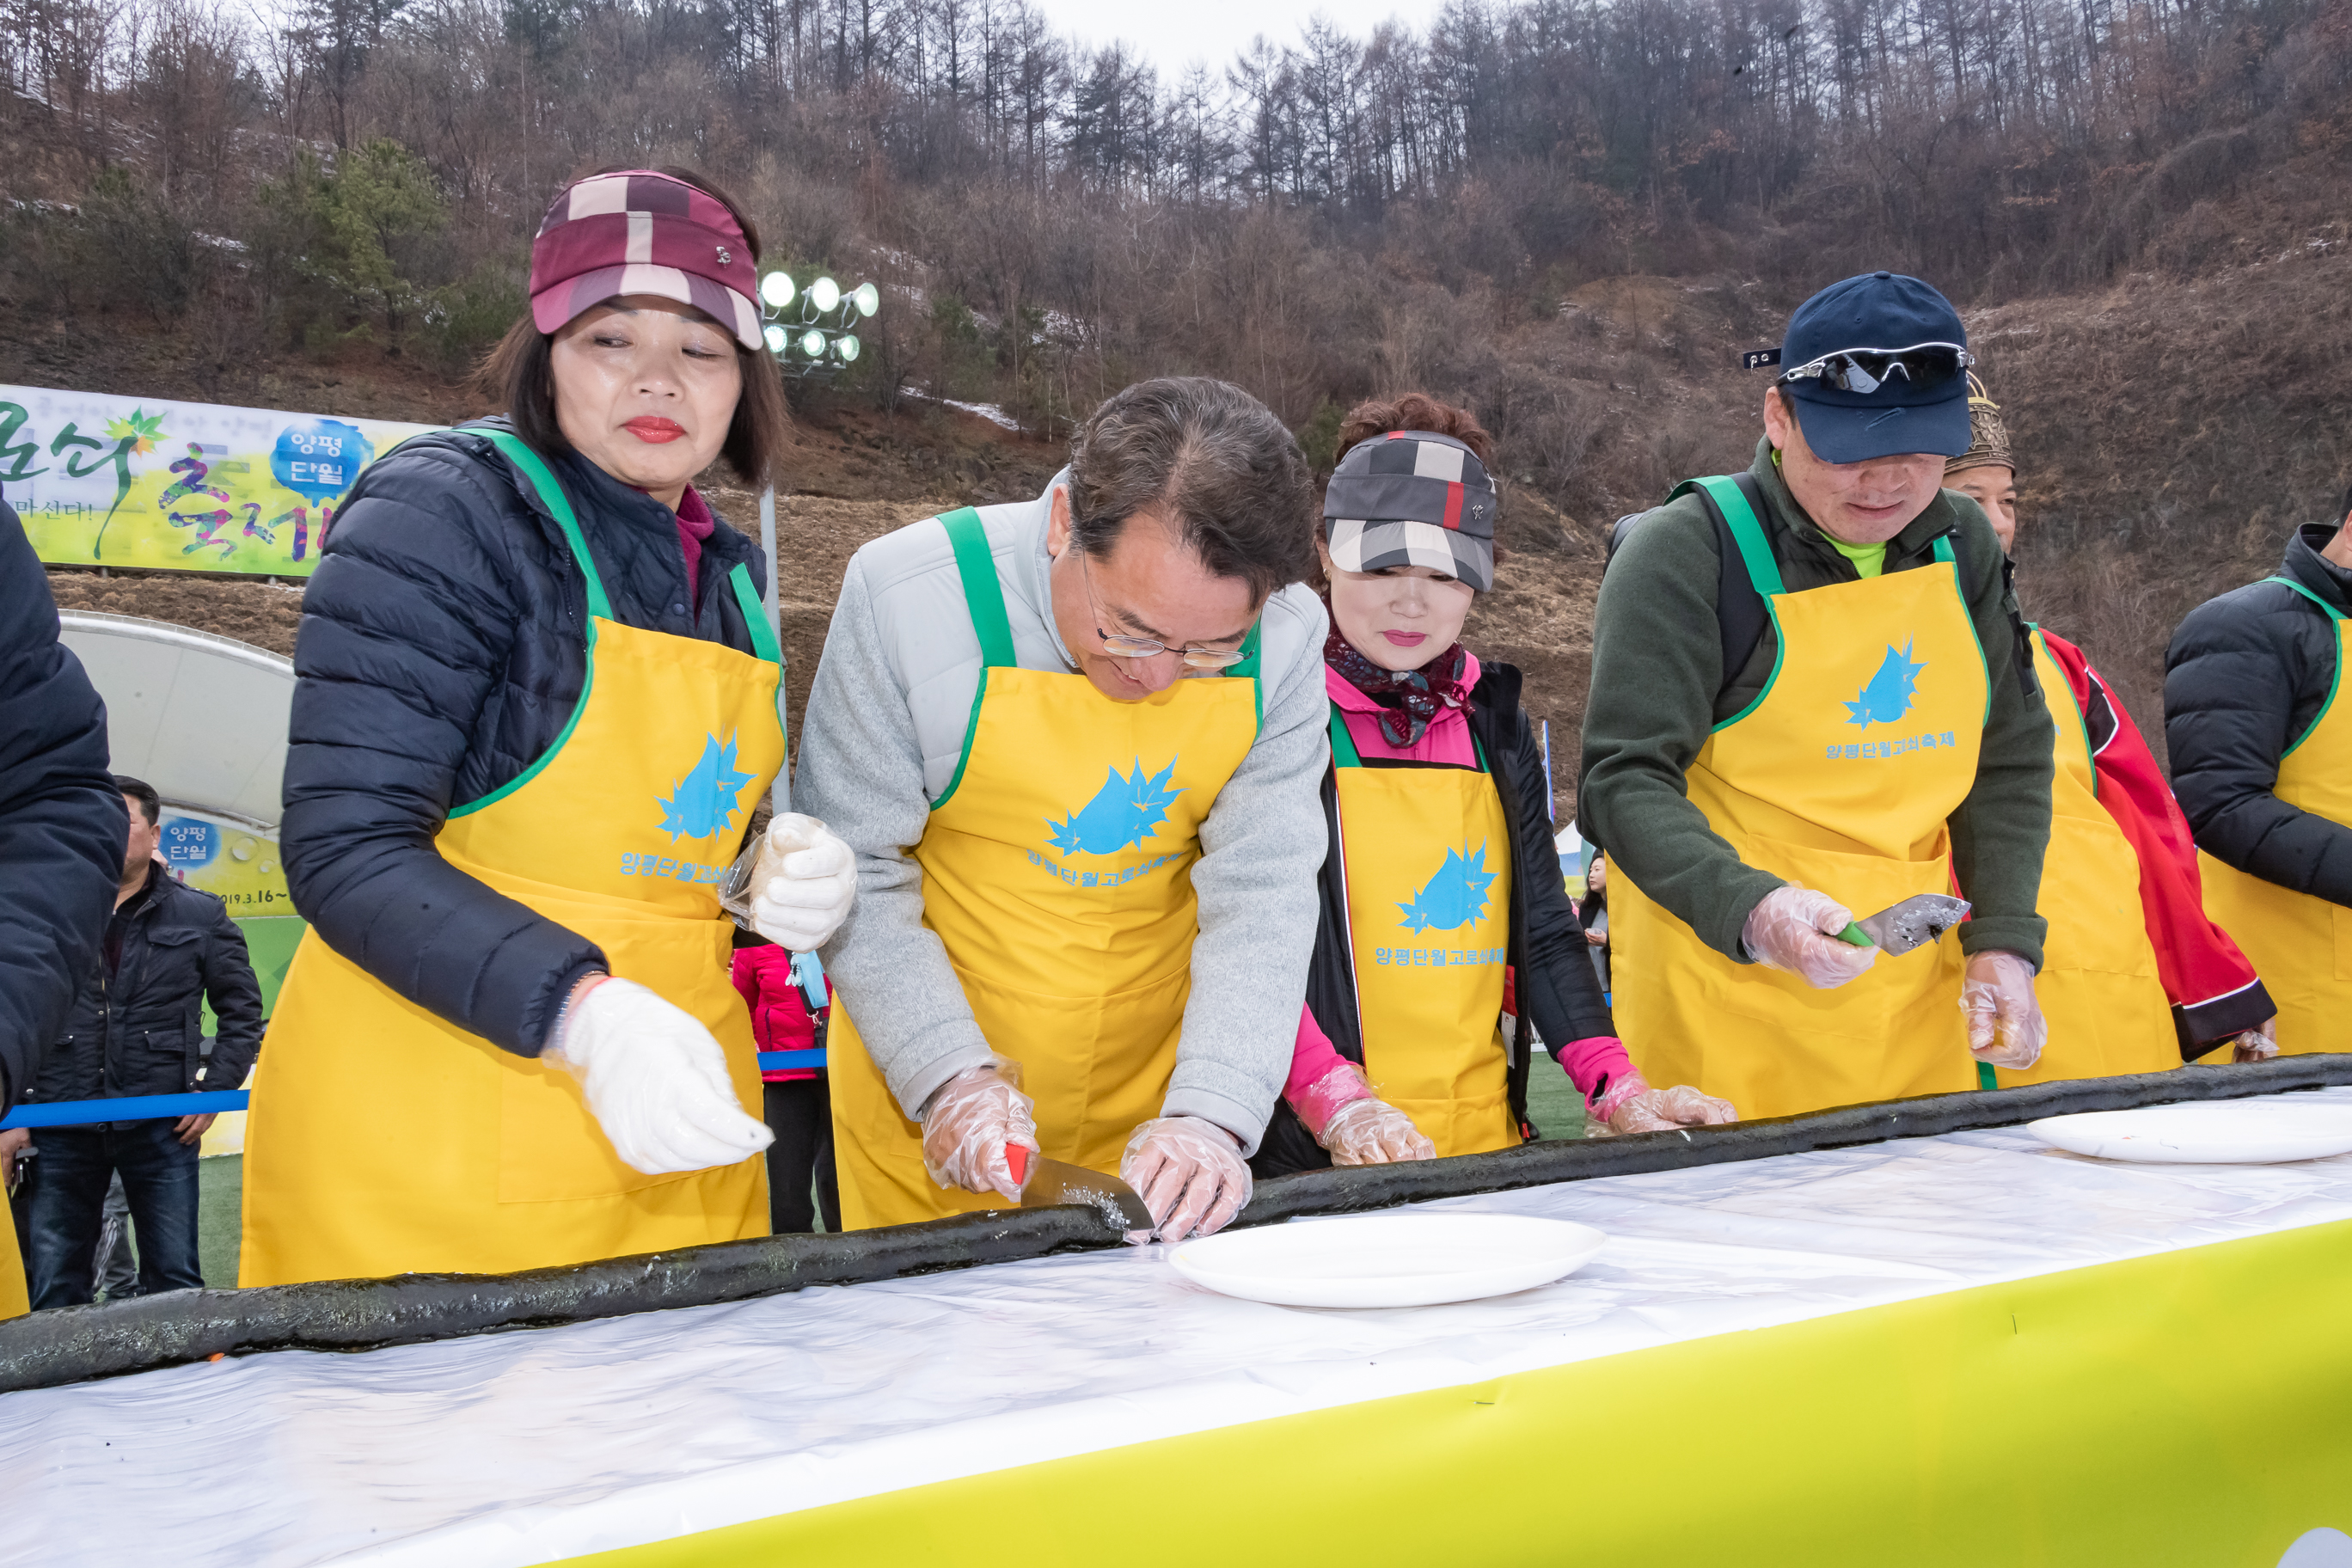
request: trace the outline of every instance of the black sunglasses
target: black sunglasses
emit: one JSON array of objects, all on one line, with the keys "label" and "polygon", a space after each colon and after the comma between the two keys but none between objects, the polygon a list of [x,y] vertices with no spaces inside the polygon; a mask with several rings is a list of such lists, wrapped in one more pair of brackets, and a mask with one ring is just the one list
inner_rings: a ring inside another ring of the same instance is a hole
[{"label": "black sunglasses", "polygon": [[1802,379],[1817,379],[1839,390],[1863,395],[1874,393],[1898,377],[1913,387],[1930,387],[1953,380],[1976,362],[1972,354],[1958,345],[1947,342],[1929,342],[1901,349],[1857,348],[1836,352],[1784,372],[1778,379],[1782,384]]}]

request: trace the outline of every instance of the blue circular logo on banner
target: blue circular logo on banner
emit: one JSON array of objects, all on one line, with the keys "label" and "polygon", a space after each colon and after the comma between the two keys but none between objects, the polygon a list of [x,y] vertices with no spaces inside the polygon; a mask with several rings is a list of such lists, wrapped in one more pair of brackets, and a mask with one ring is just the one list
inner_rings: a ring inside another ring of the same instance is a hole
[{"label": "blue circular logo on banner", "polygon": [[317,419],[289,426],[278,434],[271,457],[271,472],[279,485],[301,496],[313,506],[320,506],[346,491],[359,469],[373,457],[373,446],[357,427],[335,419]]}]

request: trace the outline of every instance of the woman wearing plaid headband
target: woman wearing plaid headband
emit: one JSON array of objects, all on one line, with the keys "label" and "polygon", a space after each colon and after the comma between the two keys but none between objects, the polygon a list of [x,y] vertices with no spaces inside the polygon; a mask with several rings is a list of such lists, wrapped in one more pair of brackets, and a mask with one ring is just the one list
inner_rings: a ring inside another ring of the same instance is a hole
[{"label": "woman wearing plaid headband", "polygon": [[[787,436],[783,407],[751,300],[759,238],[729,198],[685,171],[616,170],[574,182],[555,198],[533,246],[530,306],[487,367],[509,412],[411,441],[366,470],[341,512],[306,595],[283,840],[296,905],[312,924],[280,994],[249,1124],[243,1285],[423,1271],[500,1272],[766,1234],[759,1071],[749,1021],[726,967],[730,931],[717,900],[759,796],[784,761],[780,655],[761,600],[767,563],[741,535],[719,527],[692,480],[719,458],[752,486],[769,480]],[[796,950],[817,946],[845,917],[854,884],[847,848],[807,819],[778,819],[792,853],[752,904],[761,932]]]},{"label": "woman wearing plaid headband", "polygon": [[1342,456],[1326,492],[1322,554],[1332,628],[1325,648],[1333,760],[1323,790],[1329,842],[1319,879],[1323,912],[1290,1079],[1255,1163],[1260,1173],[1475,1152],[1507,1147],[1535,1134],[1526,1117],[1528,1044],[1502,1031],[1504,1014],[1528,1018],[1582,1093],[1594,1131],[1627,1132],[1734,1120],[1733,1107],[1686,1087],[1653,1090],[1617,1040],[1552,844],[1542,753],[1519,703],[1520,672],[1475,658],[1457,639],[1475,594],[1493,587],[1497,492],[1487,469],[1492,440],[1468,412],[1415,395],[1359,405],[1342,428]]}]

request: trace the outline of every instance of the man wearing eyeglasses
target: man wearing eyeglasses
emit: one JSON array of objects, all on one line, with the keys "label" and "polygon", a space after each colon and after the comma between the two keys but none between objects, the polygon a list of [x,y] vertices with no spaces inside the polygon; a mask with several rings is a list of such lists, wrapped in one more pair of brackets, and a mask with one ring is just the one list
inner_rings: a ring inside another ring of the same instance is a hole
[{"label": "man wearing eyeglasses", "polygon": [[[1764,434],[1747,474],[1694,481],[1622,535],[1598,601],[1580,806],[1587,834],[1611,858],[1614,1013],[1635,1062],[1655,1081],[1688,1081],[1760,1117],[1979,1085],[1979,1066],[2031,1067],[2045,1032],[2032,988],[2045,932],[2035,901],[2051,818],[2053,725],[2036,692],[2001,547],[1976,501],[1940,488],[1945,461],[1970,446],[1965,329],[1948,300],[1919,279],[1880,272],[1833,284],[1797,309],[1780,350],[1748,357],[1782,369],[1763,400]],[[1901,956],[1883,952],[1849,923],[1915,895],[1958,893],[1975,906],[1956,937]]]},{"label": "man wearing eyeglasses", "polygon": [[1295,441],[1272,414],[1234,386],[1170,378],[1134,385],[1100,407],[1076,434],[1071,462],[1035,500],[929,518],[864,546],[848,566],[809,705],[794,798],[858,852],[859,904],[824,954],[837,988],[830,1064],[843,1220],[851,1230],[1003,1205],[1022,1192],[1009,1144],[1127,1179],[1169,1240],[1218,1229],[1247,1201],[1247,1166],[1287,1070],[1317,917],[1316,874],[1323,852],[1324,611],[1302,583],[1316,563],[1314,489]]}]

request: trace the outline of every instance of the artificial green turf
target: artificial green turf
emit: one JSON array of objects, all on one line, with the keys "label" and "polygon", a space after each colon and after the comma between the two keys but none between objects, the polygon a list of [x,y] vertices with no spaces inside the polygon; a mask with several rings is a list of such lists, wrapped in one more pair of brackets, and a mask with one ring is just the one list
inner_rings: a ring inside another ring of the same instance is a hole
[{"label": "artificial green turf", "polygon": [[1569,1077],[1549,1055],[1539,1055],[1535,1059],[1529,1070],[1528,1104],[1529,1120],[1536,1125],[1539,1136],[1546,1139],[1571,1139],[1583,1137],[1584,1119],[1582,1098]]},{"label": "artificial green turf", "polygon": [[241,1237],[242,1155],[209,1156],[199,1161],[199,1265],[206,1285],[215,1289],[236,1286]]}]

